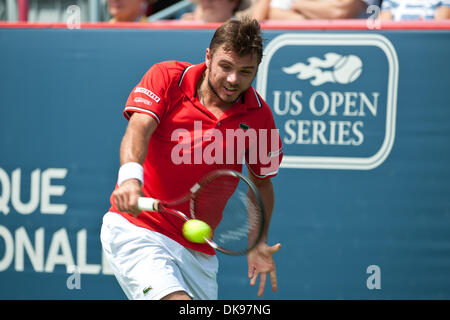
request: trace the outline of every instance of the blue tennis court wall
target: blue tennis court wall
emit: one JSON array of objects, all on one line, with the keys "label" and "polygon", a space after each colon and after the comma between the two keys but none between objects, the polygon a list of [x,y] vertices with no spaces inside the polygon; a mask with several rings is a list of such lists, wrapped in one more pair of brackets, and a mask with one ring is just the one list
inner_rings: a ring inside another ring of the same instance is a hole
[{"label": "blue tennis court wall", "polygon": [[[271,106],[283,140],[285,157],[278,176],[273,179],[276,198],[269,243],[282,242],[282,248],[276,256],[279,291],[273,294],[266,285],[265,299],[450,299],[450,112],[450,30],[326,30],[264,29],[265,55],[254,85]],[[151,65],[164,59],[201,63],[214,30],[152,29],[126,29],[0,28],[0,299],[121,299],[125,297],[102,257],[99,236],[102,217],[109,207],[109,196],[115,185],[119,163],[119,145],[126,126],[122,111],[129,93]],[[219,297],[223,299],[255,299],[257,288],[249,287],[245,257],[220,256]]]}]

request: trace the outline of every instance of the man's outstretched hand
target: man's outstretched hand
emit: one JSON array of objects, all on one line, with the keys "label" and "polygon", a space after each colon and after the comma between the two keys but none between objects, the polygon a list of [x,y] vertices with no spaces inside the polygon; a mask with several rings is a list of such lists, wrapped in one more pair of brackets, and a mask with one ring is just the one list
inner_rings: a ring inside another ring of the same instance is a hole
[{"label": "man's outstretched hand", "polygon": [[263,295],[267,278],[267,274],[269,274],[272,289],[273,293],[277,291],[277,286],[276,267],[272,255],[280,250],[281,244],[279,243],[275,245],[270,246],[263,242],[261,242],[253,249],[247,253],[248,269],[248,276],[250,279],[250,285],[254,286],[256,283],[259,274],[260,276],[259,286],[257,295],[260,297]]}]

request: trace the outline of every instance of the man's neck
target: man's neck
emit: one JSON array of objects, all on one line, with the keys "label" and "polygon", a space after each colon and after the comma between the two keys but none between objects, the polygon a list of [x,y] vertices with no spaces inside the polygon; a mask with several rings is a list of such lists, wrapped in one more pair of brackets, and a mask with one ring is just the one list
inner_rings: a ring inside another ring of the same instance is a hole
[{"label": "man's neck", "polygon": [[213,87],[209,84],[206,73],[203,73],[202,77],[200,78],[199,83],[197,90],[197,93],[200,103],[205,106],[206,109],[215,115],[218,120],[221,117],[223,113],[234,105],[234,103],[228,103],[219,98]]},{"label": "man's neck", "polygon": [[204,72],[199,80],[199,84],[197,89],[197,93],[200,101],[207,109],[212,108],[219,109],[223,111],[227,110],[235,104],[235,102],[230,103],[224,101],[220,98],[210,82],[208,81],[208,77],[206,72]]}]

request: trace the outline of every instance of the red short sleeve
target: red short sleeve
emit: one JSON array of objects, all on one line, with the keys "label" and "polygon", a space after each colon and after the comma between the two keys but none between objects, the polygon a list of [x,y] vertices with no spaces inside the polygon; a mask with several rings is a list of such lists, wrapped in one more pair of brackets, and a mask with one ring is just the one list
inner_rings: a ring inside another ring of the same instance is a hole
[{"label": "red short sleeve", "polygon": [[[282,142],[277,129],[276,128],[270,108],[267,106],[266,122],[264,128],[259,128],[257,135],[257,145],[246,153],[246,161],[247,167],[256,178],[264,179],[276,176],[283,157]],[[252,158],[257,160],[252,160],[251,152],[256,152],[257,149],[257,155]]]},{"label": "red short sleeve", "polygon": [[124,115],[128,120],[134,112],[144,113],[153,117],[159,124],[164,115],[167,103],[166,92],[170,84],[170,80],[168,71],[162,63],[152,66],[147,72],[142,79],[129,95],[124,111]]}]

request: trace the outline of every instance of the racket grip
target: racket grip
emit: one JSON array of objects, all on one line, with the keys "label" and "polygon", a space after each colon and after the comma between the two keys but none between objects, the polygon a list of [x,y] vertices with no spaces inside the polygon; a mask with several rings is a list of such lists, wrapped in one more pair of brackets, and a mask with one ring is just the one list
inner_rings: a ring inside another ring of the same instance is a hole
[{"label": "racket grip", "polygon": [[138,207],[140,210],[153,211],[157,211],[159,201],[157,199],[144,197],[140,197],[138,200]]}]

